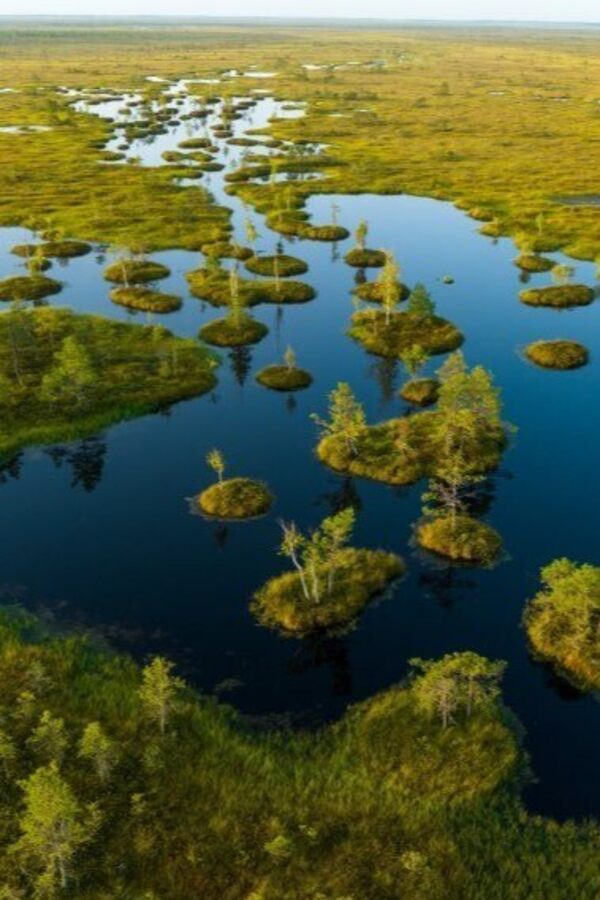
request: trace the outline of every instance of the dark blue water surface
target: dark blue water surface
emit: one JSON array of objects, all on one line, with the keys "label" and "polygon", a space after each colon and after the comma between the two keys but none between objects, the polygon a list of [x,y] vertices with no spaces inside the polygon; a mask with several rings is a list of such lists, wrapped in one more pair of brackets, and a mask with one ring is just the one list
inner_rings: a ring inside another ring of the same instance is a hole
[{"label": "dark blue water surface", "polygon": [[[451,205],[420,197],[315,196],[307,207],[315,223],[331,221],[332,200],[339,206],[339,221],[353,230],[362,217],[370,222],[369,245],[394,250],[407,283],[425,282],[442,313],[464,330],[466,359],[490,368],[502,389],[506,418],[519,429],[492,482],[487,519],[504,537],[508,557],[493,570],[447,568],[424,560],[411,547],[412,526],[419,516],[423,483],[401,490],[362,480],[338,478],[317,462],[313,454],[317,434],[308,414],[325,411],[328,392],[341,380],[349,382],[373,421],[399,415],[406,409],[396,392],[404,377],[400,367],[370,356],[346,336],[355,273],[342,261],[351,241],[334,246],[306,241],[285,242],[285,249],[309,262],[308,280],[319,292],[313,303],[286,308],[258,307],[254,314],[269,326],[269,336],[255,347],[223,353],[217,389],[210,395],[178,404],[168,412],[117,425],[94,439],[66,447],[28,449],[5,473],[0,489],[0,566],[3,597],[52,610],[60,621],[96,627],[141,658],[159,651],[172,656],[188,679],[207,692],[231,680],[226,698],[246,714],[291,714],[293,720],[313,724],[340,716],[346,706],[404,678],[411,656],[431,657],[465,648],[508,661],[504,696],[526,727],[525,743],[538,781],[525,791],[529,808],[561,817],[599,813],[600,708],[593,697],[582,697],[529,657],[520,619],[525,601],[537,591],[539,568],[557,556],[599,563],[598,511],[600,303],[567,312],[528,308],[518,301],[519,273],[512,262],[516,250],[510,240],[491,241],[478,234],[476,224]],[[407,559],[408,575],[385,600],[371,606],[346,636],[291,640],[257,625],[248,608],[253,591],[287,564],[277,554],[279,516],[295,520],[302,529],[313,526],[351,495],[360,503],[354,543],[396,551]],[[188,500],[211,480],[203,459],[213,445],[225,452],[229,473],[266,479],[278,499],[270,516],[249,523],[217,524],[190,513]],[[148,321],[110,303],[101,257],[90,255],[53,268],[66,285],[53,303],[130,321]],[[202,255],[174,250],[153,255],[173,270],[162,286],[187,298],[181,311],[160,319],[177,334],[195,337],[201,324],[221,314],[188,294],[184,274],[202,263]],[[591,349],[592,364],[575,372],[557,373],[537,369],[523,360],[520,349],[531,340],[556,337],[580,339]],[[260,367],[278,360],[289,343],[315,379],[312,388],[289,397],[263,389],[253,379]],[[241,242],[243,217],[250,214],[261,232],[260,248],[271,252],[278,238],[265,227],[264,220],[224,194],[220,174],[203,179],[218,201],[234,208],[234,222]],[[18,271],[19,261],[8,248],[30,236],[23,229],[1,229],[0,276]],[[264,100],[236,126],[238,133],[265,122],[280,108],[272,100]],[[131,148],[146,164],[161,164],[154,144]],[[593,284],[593,265],[576,263],[576,280]],[[179,126],[168,147],[205,126]],[[230,148],[226,161],[236,166],[241,151]],[[548,284],[549,276],[535,275],[531,284]],[[440,283],[446,273],[456,278],[453,286]]]}]

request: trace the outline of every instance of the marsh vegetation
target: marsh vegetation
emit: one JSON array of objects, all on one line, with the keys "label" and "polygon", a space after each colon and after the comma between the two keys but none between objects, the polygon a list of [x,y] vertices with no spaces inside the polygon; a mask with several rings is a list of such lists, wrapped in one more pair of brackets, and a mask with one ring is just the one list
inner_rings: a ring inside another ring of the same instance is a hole
[{"label": "marsh vegetation", "polygon": [[[20,612],[0,620],[1,717],[0,768],[7,799],[0,870],[10,896],[33,894],[220,896],[342,895],[378,898],[497,895],[596,897],[599,889],[596,823],[562,825],[526,812],[517,796],[528,766],[520,732],[498,696],[504,665],[470,652],[443,656],[443,648],[470,645],[508,659],[508,694],[521,713],[541,785],[532,789],[545,812],[593,811],[593,772],[582,789],[569,779],[570,743],[594,748],[594,709],[564,702],[565,686],[518,666],[524,639],[510,597],[522,597],[524,579],[559,539],[592,557],[596,432],[589,413],[593,367],[554,380],[556,393],[535,393],[540,377],[514,350],[547,330],[548,307],[588,307],[568,313],[574,341],[537,341],[523,352],[539,364],[570,368],[596,356],[593,272],[558,251],[591,260],[600,255],[597,209],[555,201],[591,192],[598,117],[573,63],[586,63],[586,82],[599,68],[593,39],[409,32],[306,33],[318,63],[306,64],[306,45],[279,31],[206,31],[194,25],[185,30],[154,29],[142,37],[130,29],[20,32],[13,42],[0,28],[1,69],[16,89],[0,97],[0,222],[11,226],[0,290],[0,405],[5,570],[6,595],[38,600],[48,590],[77,621],[90,617],[143,658],[160,646],[185,659],[186,671],[208,692],[230,690],[248,719],[186,687],[160,655],[143,669],[80,638],[51,637]],[[544,586],[524,618],[533,654],[582,689],[597,687],[596,569],[562,560],[543,572]],[[284,713],[284,724],[342,717],[318,734],[254,727],[272,712]],[[207,521],[191,520],[181,499],[196,489],[203,452],[218,479],[189,502]],[[517,453],[512,452],[493,369],[520,427]],[[45,843],[41,807],[68,840],[59,847]],[[216,357],[196,339],[228,349],[216,391]],[[65,303],[103,317],[43,306],[60,289]],[[158,410],[159,414],[103,434],[111,423]],[[550,80],[570,95],[557,113]],[[69,539],[69,566],[53,566],[63,555],[58,533]],[[258,69],[262,50],[274,59],[272,73]],[[498,146],[512,179],[498,178]],[[173,334],[152,322],[166,311]],[[452,200],[465,216],[424,196]],[[169,410],[175,400],[211,395]],[[374,693],[408,674],[405,685]],[[134,310],[147,325],[125,323]],[[346,704],[369,698],[343,717]],[[451,352],[441,367],[431,356]],[[568,467],[572,488],[560,490]]]}]

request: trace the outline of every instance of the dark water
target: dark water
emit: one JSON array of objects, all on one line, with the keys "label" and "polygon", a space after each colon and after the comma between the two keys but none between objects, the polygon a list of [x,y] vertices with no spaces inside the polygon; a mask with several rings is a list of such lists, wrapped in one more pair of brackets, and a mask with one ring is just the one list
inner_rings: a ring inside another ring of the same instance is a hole
[{"label": "dark water", "polygon": [[[225,698],[249,714],[291,713],[302,722],[316,723],[339,716],[347,706],[403,678],[410,656],[432,657],[467,648],[508,662],[504,696],[526,727],[526,744],[538,782],[526,790],[529,808],[561,817],[599,813],[600,708],[592,696],[582,697],[530,660],[520,622],[524,601],[537,590],[539,568],[557,556],[598,563],[600,490],[597,475],[600,446],[599,388],[600,304],[567,312],[529,308],[518,302],[519,272],[511,263],[516,250],[508,239],[493,243],[478,234],[476,224],[450,205],[419,197],[313,197],[308,208],[315,222],[330,222],[332,199],[340,206],[339,221],[353,230],[361,217],[371,222],[370,245],[394,250],[407,283],[426,282],[441,311],[464,331],[466,360],[490,367],[502,389],[506,416],[519,429],[499,471],[491,480],[491,502],[486,518],[504,537],[508,558],[492,571],[432,567],[411,549],[411,529],[419,514],[423,484],[400,490],[362,480],[351,481],[331,474],[312,456],[317,434],[308,414],[325,410],[327,393],[341,380],[348,381],[365,405],[370,421],[396,416],[406,408],[395,394],[403,379],[401,369],[367,354],[344,335],[352,309],[350,293],[355,273],[340,258],[348,247],[296,241],[284,247],[310,263],[307,280],[319,290],[316,301],[283,309],[261,306],[254,313],[271,328],[268,337],[255,347],[225,353],[214,394],[180,404],[169,412],[121,424],[92,440],[58,450],[30,449],[7,471],[0,489],[0,566],[3,596],[50,608],[60,621],[79,621],[101,629],[141,658],[154,651],[171,654],[187,677],[207,692],[228,679],[239,683]],[[341,637],[300,641],[281,637],[257,625],[248,608],[253,590],[286,566],[276,552],[279,539],[278,517],[292,518],[302,527],[313,526],[351,494],[360,504],[354,543],[396,551],[406,558],[410,572],[390,596],[367,610],[354,630]],[[190,513],[187,500],[211,480],[203,458],[213,445],[223,449],[231,473],[266,479],[278,499],[271,514],[258,521],[218,526]],[[111,304],[100,261],[92,255],[53,269],[67,284],[55,302],[121,319],[148,320]],[[183,310],[160,319],[180,335],[195,335],[202,323],[221,314],[188,295],[183,274],[201,263],[201,255],[176,250],[153,255],[173,270],[163,287],[187,297]],[[579,338],[591,349],[592,364],[576,372],[559,373],[537,370],[522,359],[519,348],[535,338]],[[311,389],[288,397],[262,389],[253,379],[259,367],[279,360],[289,342],[316,379]],[[18,261],[7,250],[28,235],[21,228],[0,230],[0,274],[17,271]],[[218,201],[234,207],[237,228],[248,212],[222,193],[221,176],[211,175],[210,186]],[[238,131],[267,119],[275,107],[265,100],[251,119],[238,123]],[[278,239],[253,215],[261,233],[261,247],[270,252]],[[576,279],[593,284],[593,265],[577,264]],[[446,273],[457,279],[452,287],[440,283]],[[531,284],[547,284],[549,276],[535,275]]]}]

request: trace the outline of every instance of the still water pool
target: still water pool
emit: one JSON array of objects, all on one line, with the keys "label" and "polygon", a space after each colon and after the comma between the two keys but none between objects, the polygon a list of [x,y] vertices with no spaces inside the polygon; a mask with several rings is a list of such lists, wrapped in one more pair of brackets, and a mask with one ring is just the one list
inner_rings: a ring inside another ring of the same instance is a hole
[{"label": "still water pool", "polygon": [[[268,337],[255,347],[223,352],[218,385],[212,394],[176,405],[170,411],[124,423],[77,445],[27,450],[3,470],[0,488],[0,564],[2,597],[51,611],[58,621],[94,627],[140,658],[159,651],[174,658],[184,675],[205,692],[217,691],[247,715],[284,716],[294,723],[313,725],[340,716],[346,706],[404,678],[412,656],[430,657],[465,648],[508,661],[504,696],[526,727],[525,743],[537,781],[526,789],[529,808],[561,817],[597,814],[600,807],[600,707],[593,697],[580,695],[530,659],[520,621],[523,604],[537,589],[539,568],[558,555],[599,564],[599,417],[600,303],[567,312],[529,308],[518,302],[519,272],[512,263],[516,250],[509,240],[490,241],[477,233],[477,225],[449,204],[412,196],[315,196],[306,207],[315,223],[330,222],[332,200],[339,208],[339,221],[352,230],[363,217],[370,222],[369,245],[392,249],[401,265],[403,281],[426,283],[441,312],[464,331],[466,359],[490,368],[502,389],[506,418],[518,428],[500,469],[491,479],[488,521],[504,535],[507,557],[492,571],[433,566],[410,543],[424,483],[403,490],[333,475],[312,455],[317,435],[309,413],[325,413],[327,394],[339,380],[349,382],[373,421],[403,414],[407,407],[396,393],[404,377],[399,366],[368,355],[345,335],[352,308],[350,294],[356,274],[342,260],[352,241],[334,245],[284,240],[284,250],[305,259],[311,268],[304,278],[319,291],[315,301],[289,308],[257,307],[254,314],[270,328]],[[355,544],[392,550],[406,557],[409,573],[387,598],[367,609],[355,628],[336,638],[289,639],[258,626],[248,608],[253,590],[286,566],[277,552],[280,516],[309,528],[350,498],[359,507]],[[188,500],[210,480],[203,457],[215,445],[225,452],[230,472],[265,479],[278,498],[270,516],[249,523],[217,524],[190,513]],[[53,303],[130,321],[148,321],[112,304],[101,272],[106,261],[99,252],[52,268],[66,286]],[[221,314],[188,294],[184,273],[202,264],[202,254],[173,250],[152,255],[173,271],[160,287],[186,298],[182,310],[159,319],[179,335],[195,336],[202,324]],[[524,361],[519,350],[530,340],[555,337],[580,339],[591,349],[592,363],[579,371],[560,373],[539,370]],[[288,343],[315,379],[311,388],[291,397],[270,392],[255,383],[257,369],[280,359]],[[264,220],[224,193],[221,174],[203,179],[219,203],[231,206],[238,239],[244,243],[243,219],[250,215],[261,233],[259,248],[271,253],[279,237],[266,229]],[[0,276],[19,271],[9,247],[31,237],[24,229],[1,229]],[[267,98],[235,124],[237,133],[267,122],[279,107]],[[593,265],[576,263],[576,280],[593,284]],[[148,164],[159,164],[164,138],[148,145]],[[228,166],[239,163],[239,147],[221,151]],[[548,284],[548,275],[535,275],[530,284]],[[448,273],[456,280],[450,287],[440,280]],[[133,149],[144,163],[144,144]]]}]

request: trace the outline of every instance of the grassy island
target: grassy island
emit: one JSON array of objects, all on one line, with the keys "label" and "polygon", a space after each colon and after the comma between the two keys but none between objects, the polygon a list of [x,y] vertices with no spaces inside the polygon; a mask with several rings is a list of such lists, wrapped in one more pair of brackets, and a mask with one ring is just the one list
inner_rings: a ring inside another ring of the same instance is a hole
[{"label": "grassy island", "polygon": [[114,303],[132,309],[155,313],[167,313],[175,311],[181,308],[182,304],[181,298],[175,295],[171,295],[152,290],[142,286],[116,287],[110,293],[110,298]]},{"label": "grassy island", "polygon": [[589,564],[579,564],[566,559],[557,559],[541,570],[542,589],[527,605],[524,616],[524,623],[531,646],[536,656],[554,665],[558,671],[583,690],[600,691],[600,636],[598,628],[600,617],[600,567]]},{"label": "grassy island", "polygon": [[9,311],[0,317],[0,454],[5,455],[23,446],[72,439],[94,433],[109,424],[161,408],[182,399],[206,392],[215,385],[215,357],[193,341],[177,338],[160,326],[138,326],[89,315],[77,315],[68,310],[48,308]]},{"label": "grassy island", "polygon": [[123,259],[110,264],[104,271],[104,276],[107,280],[128,286],[132,284],[148,283],[168,277],[170,271],[167,266],[151,260]]},{"label": "grassy island", "polygon": [[505,429],[501,422],[499,396],[488,373],[480,366],[468,371],[460,353],[455,353],[440,367],[438,407],[435,411],[426,411],[374,425],[367,425],[362,407],[347,384],[341,382],[329,396],[328,419],[313,416],[321,431],[321,438],[316,449],[317,457],[335,471],[367,477],[395,485],[406,485],[435,473],[438,460],[449,441],[460,441],[464,458],[464,471],[471,475],[478,475],[493,470],[499,463],[506,444]]},{"label": "grassy island", "polygon": [[514,261],[515,265],[525,272],[532,273],[541,273],[549,271],[553,268],[555,264],[553,260],[547,258],[536,254],[528,253],[521,253]]},{"label": "grassy island", "polygon": [[592,289],[585,285],[578,284],[558,285],[528,289],[520,292],[520,298],[526,305],[560,308],[589,305],[594,300],[594,293]]},{"label": "grassy island", "polygon": [[400,358],[403,352],[417,343],[429,354],[438,354],[457,349],[464,341],[463,335],[452,323],[438,316],[422,316],[406,311],[395,311],[389,315],[382,310],[376,309],[356,311],[352,317],[352,325],[348,332],[349,336],[364,346],[366,350],[377,355],[393,358]]},{"label": "grassy island", "polygon": [[271,256],[253,256],[245,261],[245,268],[252,273],[264,276],[275,277],[286,277],[303,274],[308,271],[308,265],[302,260],[295,257],[283,254]]},{"label": "grassy island", "polygon": [[312,375],[305,370],[298,367],[296,361],[296,354],[289,345],[284,354],[284,360],[282,364],[274,364],[266,367],[257,373],[256,380],[263,386],[273,390],[286,392],[304,389],[310,386],[313,381]]},{"label": "grassy island", "polygon": [[463,514],[454,516],[443,515],[428,519],[417,526],[416,537],[420,546],[429,551],[457,562],[488,565],[498,560],[502,547],[502,540],[499,534],[488,525],[468,515]]},{"label": "grassy island", "polygon": [[357,549],[345,546],[350,536],[355,520],[354,510],[350,506],[324,520],[316,530],[307,536],[302,535],[293,523],[282,522],[283,536],[280,552],[291,559],[295,570],[271,579],[256,593],[253,602],[253,610],[262,624],[279,629],[286,633],[302,634],[346,625],[352,621],[371,599],[404,571],[404,563],[396,555],[379,550]]},{"label": "grassy island", "polygon": [[267,326],[248,315],[238,318],[230,315],[212,321],[202,326],[199,332],[199,338],[209,344],[220,347],[237,347],[257,343],[267,335],[269,330]]},{"label": "grassy island", "polygon": [[435,378],[419,378],[410,380],[403,385],[399,392],[401,397],[408,402],[421,407],[432,405],[437,401],[439,393],[439,381]]},{"label": "grassy island", "polygon": [[357,268],[378,267],[383,267],[385,263],[385,252],[381,250],[356,247],[346,253],[344,259],[347,264]]},{"label": "grassy island", "polygon": [[[316,296],[313,287],[300,281],[281,280],[253,280],[237,278],[237,289],[245,305],[250,306],[262,303],[301,303],[310,301]],[[231,278],[229,272],[219,268],[212,270],[206,267],[186,274],[191,294],[216,306],[224,306],[229,304],[231,296]]]},{"label": "grassy island", "polygon": [[588,349],[578,341],[558,340],[539,341],[532,343],[525,348],[524,352],[527,359],[540,366],[546,368],[564,370],[574,369],[586,365],[589,359]]},{"label": "grassy island", "polygon": [[307,388],[312,384],[313,378],[311,374],[305,370],[295,366],[291,368],[284,364],[274,364],[266,367],[259,371],[256,376],[256,380],[263,386],[273,390],[288,392]]},{"label": "grassy island", "polygon": [[[384,551],[346,548],[339,555],[340,572],[331,592],[319,602],[306,598],[303,592],[299,572],[289,572],[272,579],[255,594],[253,610],[262,624],[290,633],[302,635],[311,632],[345,626],[355,618],[375,595],[380,594],[389,582],[400,576],[404,570],[400,557]],[[324,572],[318,571],[317,575],[322,577]]]},{"label": "grassy island", "polygon": [[12,276],[0,280],[0,301],[38,300],[59,293],[63,286],[60,282],[41,274],[34,275]]},{"label": "grassy island", "polygon": [[247,478],[237,477],[218,482],[204,490],[197,498],[198,507],[206,515],[217,518],[232,519],[242,519],[258,517],[269,510],[273,501],[273,496],[263,483]]}]

